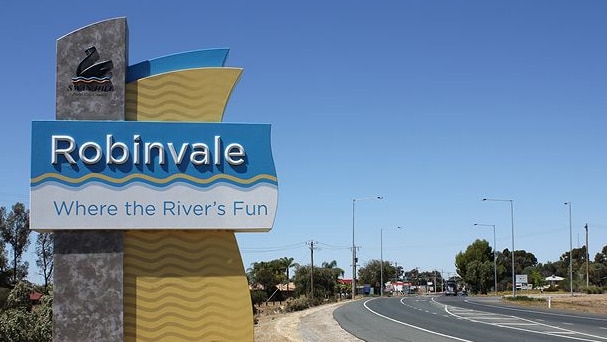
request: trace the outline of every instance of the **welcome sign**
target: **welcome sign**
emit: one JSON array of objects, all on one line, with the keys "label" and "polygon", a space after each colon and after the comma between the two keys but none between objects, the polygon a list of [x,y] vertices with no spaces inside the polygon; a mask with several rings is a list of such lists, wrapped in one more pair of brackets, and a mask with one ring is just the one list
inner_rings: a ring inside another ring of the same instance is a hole
[{"label": "welcome sign", "polygon": [[32,123],[31,209],[31,228],[38,230],[77,229],[226,229],[238,231],[267,231],[271,229],[276,213],[278,194],[276,173],[271,151],[270,125],[258,124],[244,124],[171,122],[85,121],[41,121]]}]

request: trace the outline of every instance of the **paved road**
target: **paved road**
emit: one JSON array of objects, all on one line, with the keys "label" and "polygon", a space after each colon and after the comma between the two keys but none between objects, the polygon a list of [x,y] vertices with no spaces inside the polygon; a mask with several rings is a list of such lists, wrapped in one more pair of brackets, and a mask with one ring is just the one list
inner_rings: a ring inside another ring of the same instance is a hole
[{"label": "paved road", "polygon": [[334,312],[334,317],[345,330],[365,341],[405,341],[410,342],[417,341],[440,342],[446,341],[479,342],[491,341],[496,342],[529,342],[588,341],[607,342],[607,317],[595,315],[563,313],[545,310],[526,309],[501,305],[498,300],[478,299],[471,297],[442,297],[416,296],[400,298],[381,298],[361,300],[343,305]]}]

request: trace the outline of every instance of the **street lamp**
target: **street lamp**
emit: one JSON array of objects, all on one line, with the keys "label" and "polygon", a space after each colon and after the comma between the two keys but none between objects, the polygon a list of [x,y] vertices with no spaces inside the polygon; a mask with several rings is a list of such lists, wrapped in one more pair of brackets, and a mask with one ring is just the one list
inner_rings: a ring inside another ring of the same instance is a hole
[{"label": "street lamp", "polygon": [[384,198],[381,196],[374,196],[376,197],[355,198],[353,199],[352,212],[352,300],[356,299],[355,298],[356,290],[356,260],[355,233],[355,205],[356,201],[369,200],[380,200]]},{"label": "street lamp", "polygon": [[514,298],[516,296],[515,267],[515,254],[514,233],[514,226],[513,205],[513,200],[509,199],[495,199],[483,198],[482,201],[493,201],[506,202],[510,202],[511,215],[512,237],[512,277],[513,285],[512,283],[513,290],[512,294]]},{"label": "street lamp", "polygon": [[493,232],[494,242],[493,246],[494,262],[494,279],[495,281],[494,288],[496,296],[497,296],[497,264],[496,245],[496,226],[492,224],[478,224],[476,223],[473,225],[478,226],[488,226],[493,227]]},{"label": "street lamp", "polygon": [[[380,258],[381,262],[380,267],[380,296],[383,297],[383,287],[384,289],[383,272],[384,265],[383,256],[383,228],[381,228],[380,231]],[[395,228],[399,229],[403,229],[402,227],[398,226]]]},{"label": "street lamp", "polygon": [[588,290],[589,284],[589,252],[588,233],[588,225],[586,222],[585,226],[586,236],[586,279],[586,287]]},{"label": "street lamp", "polygon": [[572,263],[572,221],[571,206],[571,202],[565,202],[564,205],[568,206],[569,212],[569,218],[570,242],[569,267],[570,287],[570,293],[572,297],[573,295],[573,284]]}]

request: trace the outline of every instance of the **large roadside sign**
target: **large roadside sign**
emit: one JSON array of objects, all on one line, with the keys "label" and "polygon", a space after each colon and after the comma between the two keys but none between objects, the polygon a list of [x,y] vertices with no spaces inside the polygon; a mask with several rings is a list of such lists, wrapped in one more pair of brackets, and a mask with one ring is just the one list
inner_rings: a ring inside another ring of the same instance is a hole
[{"label": "large roadside sign", "polygon": [[239,231],[269,231],[275,218],[278,197],[276,173],[271,150],[270,125],[261,124],[101,121],[40,121],[32,123],[31,204],[31,228],[37,230],[80,229],[225,229]]},{"label": "large roadside sign", "polygon": [[517,274],[515,277],[516,284],[525,284],[525,286],[528,282],[528,276],[525,274]]}]

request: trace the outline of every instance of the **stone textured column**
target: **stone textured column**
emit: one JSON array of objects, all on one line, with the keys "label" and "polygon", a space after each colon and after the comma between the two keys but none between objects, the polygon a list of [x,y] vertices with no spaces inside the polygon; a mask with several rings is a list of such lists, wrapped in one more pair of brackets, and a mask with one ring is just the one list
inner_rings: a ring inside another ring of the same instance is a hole
[{"label": "stone textured column", "polygon": [[[56,230],[54,241],[54,268],[53,342],[108,341],[124,341],[123,289],[123,252],[124,232],[119,230],[106,231],[94,230]],[[125,120],[125,77],[128,60],[127,48],[128,34],[126,18],[115,18],[90,25],[75,31],[59,39],[57,45],[56,120]]]}]

